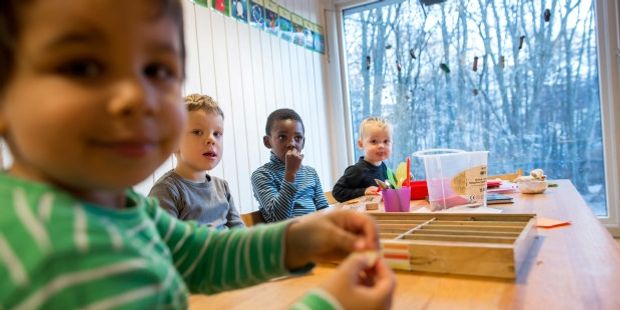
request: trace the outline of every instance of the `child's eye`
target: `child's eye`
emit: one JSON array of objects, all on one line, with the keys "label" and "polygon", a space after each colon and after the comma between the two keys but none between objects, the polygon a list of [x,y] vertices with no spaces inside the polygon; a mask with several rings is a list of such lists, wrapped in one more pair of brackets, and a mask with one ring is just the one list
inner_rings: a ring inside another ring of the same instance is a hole
[{"label": "child's eye", "polygon": [[218,138],[223,136],[223,132],[215,131],[213,135]]},{"label": "child's eye", "polygon": [[176,77],[176,75],[173,69],[168,66],[158,63],[148,64],[144,69],[144,73],[147,77],[159,80],[167,80]]},{"label": "child's eye", "polygon": [[196,130],[192,130],[192,134],[196,136],[202,136],[203,134],[202,130],[194,129]]},{"label": "child's eye", "polygon": [[303,140],[303,136],[295,136],[295,141],[299,143],[300,142]]},{"label": "child's eye", "polygon": [[374,139],[369,141],[371,142],[369,143],[373,144],[377,144],[377,140]]},{"label": "child's eye", "polygon": [[280,140],[286,140],[287,137],[284,135],[279,135],[277,138]]},{"label": "child's eye", "polygon": [[99,76],[103,73],[104,69],[102,64],[98,61],[89,59],[77,59],[79,60],[74,60],[61,65],[58,70],[61,73],[70,76],[78,78],[95,78]]}]

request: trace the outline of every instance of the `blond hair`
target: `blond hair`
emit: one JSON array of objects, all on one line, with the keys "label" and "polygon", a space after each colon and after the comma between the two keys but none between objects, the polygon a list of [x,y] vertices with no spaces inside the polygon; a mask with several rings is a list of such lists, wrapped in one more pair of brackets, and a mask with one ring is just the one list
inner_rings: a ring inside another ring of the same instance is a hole
[{"label": "blond hair", "polygon": [[223,118],[225,117],[222,110],[217,103],[213,98],[207,95],[195,94],[190,94],[184,98],[187,110],[189,112],[200,110],[210,113],[214,113],[218,114]]},{"label": "blond hair", "polygon": [[365,119],[360,123],[359,132],[359,134],[358,139],[362,140],[364,137],[364,132],[368,127],[372,126],[376,126],[382,129],[387,129],[391,134],[391,126],[386,119],[385,119],[381,117],[369,117]]}]

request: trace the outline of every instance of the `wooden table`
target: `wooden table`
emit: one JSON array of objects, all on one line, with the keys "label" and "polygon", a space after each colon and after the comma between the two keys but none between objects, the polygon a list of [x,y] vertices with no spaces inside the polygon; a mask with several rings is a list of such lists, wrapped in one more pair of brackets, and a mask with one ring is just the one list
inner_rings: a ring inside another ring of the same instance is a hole
[{"label": "wooden table", "polygon": [[[436,274],[397,272],[397,286],[393,303],[394,309],[572,309],[620,309],[620,249],[615,241],[589,209],[570,181],[560,179],[558,188],[551,188],[541,195],[512,194],[515,198],[515,204],[495,205],[491,207],[504,209],[504,213],[535,213],[539,216],[570,221],[572,225],[547,229],[538,228],[538,236],[521,271],[516,280],[501,280],[479,277],[449,276]],[[309,275],[275,281],[244,289],[208,296],[190,296],[191,309],[281,309],[291,304],[307,291],[321,283],[334,268],[327,266],[319,266]],[[419,201],[412,204],[419,205]]]}]

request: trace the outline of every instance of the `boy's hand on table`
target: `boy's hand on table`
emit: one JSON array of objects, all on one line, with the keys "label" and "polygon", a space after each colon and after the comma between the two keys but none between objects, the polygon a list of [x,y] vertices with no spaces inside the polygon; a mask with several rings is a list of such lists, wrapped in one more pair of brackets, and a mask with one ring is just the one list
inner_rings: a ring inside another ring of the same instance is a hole
[{"label": "boy's hand on table", "polygon": [[296,173],[300,169],[301,165],[304,155],[300,153],[297,149],[291,149],[286,152],[285,157],[285,174],[284,179],[289,182],[294,182]]},{"label": "boy's hand on table", "polygon": [[365,190],[364,194],[367,195],[379,195],[379,188],[376,186],[370,186]]},{"label": "boy's hand on table", "polygon": [[394,290],[396,285],[395,277],[391,269],[380,259],[370,263],[365,253],[353,253],[344,261],[340,265],[321,286],[325,290],[340,302],[344,309],[390,309]]},{"label": "boy's hand on table", "polygon": [[325,261],[342,259],[354,251],[378,250],[379,244],[376,224],[372,218],[362,213],[348,210],[338,210],[327,213],[314,213],[300,218],[289,225],[286,235],[285,258],[285,266],[290,270],[300,268],[313,261]]}]

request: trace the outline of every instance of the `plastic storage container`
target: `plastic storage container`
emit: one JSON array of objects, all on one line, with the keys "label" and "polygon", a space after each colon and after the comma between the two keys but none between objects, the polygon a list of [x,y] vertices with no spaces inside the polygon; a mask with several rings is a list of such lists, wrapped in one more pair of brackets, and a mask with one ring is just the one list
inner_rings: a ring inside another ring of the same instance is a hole
[{"label": "plastic storage container", "polygon": [[467,152],[462,150],[448,149],[433,149],[416,152],[412,155],[422,158],[424,163],[430,206],[430,210],[435,211],[460,206],[481,206],[486,205],[486,188],[488,151],[483,151]]}]

